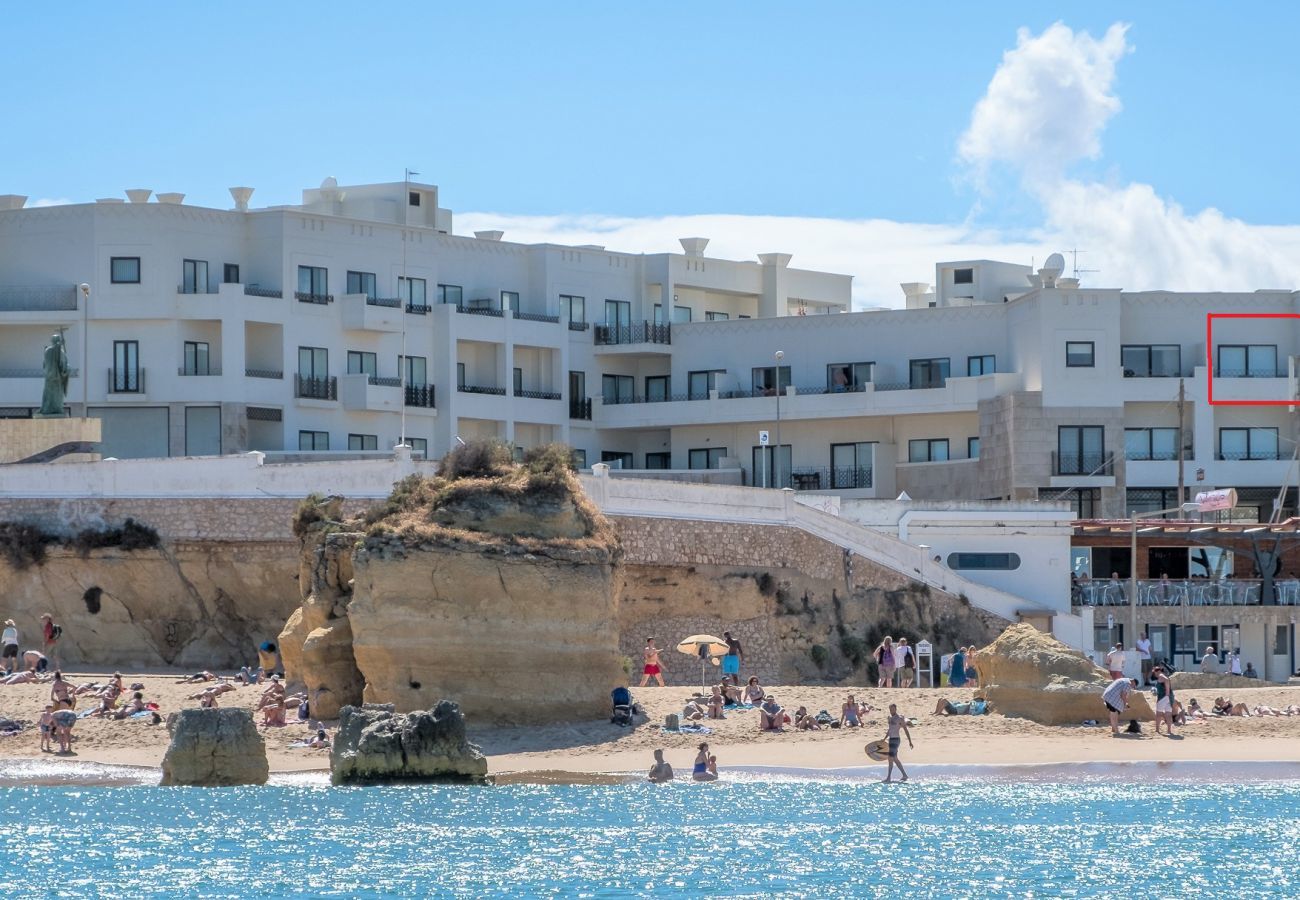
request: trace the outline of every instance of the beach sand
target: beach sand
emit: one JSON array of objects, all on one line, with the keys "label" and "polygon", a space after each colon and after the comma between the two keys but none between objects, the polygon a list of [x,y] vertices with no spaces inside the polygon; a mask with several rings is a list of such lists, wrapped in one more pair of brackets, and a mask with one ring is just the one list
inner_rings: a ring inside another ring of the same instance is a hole
[{"label": "beach sand", "polygon": [[[722,769],[732,766],[802,769],[834,769],[872,765],[862,750],[867,742],[884,736],[885,705],[895,701],[903,714],[918,720],[911,728],[915,749],[903,745],[901,757],[905,763],[960,765],[1045,765],[1110,761],[1300,761],[1300,718],[1216,718],[1177,729],[1179,738],[1155,737],[1151,724],[1143,724],[1143,735],[1112,738],[1108,726],[1050,727],[998,715],[946,717],[932,715],[937,699],[966,700],[978,695],[978,689],[851,689],[857,698],[878,707],[862,728],[773,734],[759,733],[757,710],[729,712],[726,719],[702,722],[713,731],[707,735],[663,733],[659,727],[667,713],[680,713],[693,688],[634,688],[634,696],[647,710],[648,720],[632,728],[619,728],[604,720],[533,727],[476,728],[469,710],[470,737],[488,756],[492,773],[530,773],[549,780],[565,780],[567,773],[629,772],[648,769],[653,749],[662,747],[675,769],[689,771],[697,743],[707,740]],[[111,721],[89,718],[77,721],[73,756],[65,757],[40,752],[37,728],[0,739],[0,762],[34,758],[148,767],[159,767],[169,740],[166,727],[139,720]],[[296,711],[290,711],[288,727],[262,729],[273,773],[328,769],[328,752],[287,746],[311,736],[309,725],[296,723]],[[181,674],[124,675],[125,683],[144,682],[146,699],[160,703],[162,715],[199,704],[187,698],[204,686],[174,684]],[[849,688],[818,686],[771,686],[767,688],[790,713],[800,705],[837,714]],[[36,722],[49,696],[49,685],[0,685],[0,716]],[[1281,707],[1300,703],[1300,686],[1268,686],[1228,692],[1233,701]],[[221,706],[254,708],[264,688],[251,685],[221,695]],[[107,674],[69,674],[75,684],[106,680]],[[1202,691],[1180,697],[1185,701],[1195,696],[1208,708],[1218,691]],[[78,709],[90,708],[94,698],[80,697]]]}]

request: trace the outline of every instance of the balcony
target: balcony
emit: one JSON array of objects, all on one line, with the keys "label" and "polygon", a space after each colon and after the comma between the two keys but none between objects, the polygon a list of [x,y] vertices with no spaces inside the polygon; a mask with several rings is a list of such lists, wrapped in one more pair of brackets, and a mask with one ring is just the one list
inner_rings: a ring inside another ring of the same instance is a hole
[{"label": "balcony", "polygon": [[504,318],[504,311],[500,309],[485,305],[465,305],[459,304],[455,306],[458,313],[500,318]]},{"label": "balcony", "polygon": [[559,392],[517,389],[512,392],[515,397],[531,399],[548,400],[559,400],[563,398]]},{"label": "balcony", "polygon": [[865,489],[873,487],[873,472],[871,468],[861,467],[836,468],[824,467],[794,467],[786,478],[787,486],[797,491],[837,489]]},{"label": "balcony", "polygon": [[432,308],[431,305],[407,303],[404,310],[409,314],[422,315],[428,315]]},{"label": "balcony", "polygon": [[295,378],[295,397],[297,398],[333,401],[338,399],[337,380],[336,376],[310,377],[297,374]]},{"label": "balcony", "polygon": [[109,368],[108,373],[108,394],[145,394],[145,378],[146,370],[142,368],[126,369],[119,369]]},{"label": "balcony", "polygon": [[350,373],[339,377],[338,397],[341,401],[344,409],[351,410],[380,411],[399,411],[403,405],[400,379],[393,377],[382,377],[365,373]]},{"label": "balcony", "polygon": [[568,321],[568,330],[574,332],[582,332],[587,331],[590,327],[590,323],[583,321],[579,322],[577,321]]},{"label": "balcony", "polygon": [[1113,477],[1114,453],[1063,453],[1054,450],[1051,455],[1052,476]]},{"label": "balcony", "polygon": [[252,368],[245,368],[244,372],[246,377],[254,378],[282,380],[284,376],[283,370]]},{"label": "balcony", "polygon": [[[1256,579],[1227,579],[1211,580],[1194,578],[1179,580],[1137,580],[1137,605],[1165,607],[1300,605],[1300,580],[1289,579],[1274,581],[1274,597],[1261,600],[1262,582]],[[1073,606],[1112,607],[1129,607],[1130,582],[1126,579],[1119,581],[1084,581],[1073,586],[1071,601]]]},{"label": "balcony", "polygon": [[621,325],[599,324],[594,327],[594,345],[599,346],[609,346],[647,344],[671,345],[671,324],[655,324],[645,321],[636,323]]},{"label": "balcony", "polygon": [[1219,461],[1276,461],[1282,458],[1276,450],[1269,451],[1219,451],[1214,458]]},{"label": "balcony", "polygon": [[536,322],[553,323],[558,324],[560,320],[558,315],[554,316],[539,314],[521,312],[517,310],[513,310],[513,318],[517,320],[523,320]]},{"label": "balcony", "polygon": [[73,311],[78,310],[77,287],[70,286],[48,286],[0,288],[0,311],[11,312]]},{"label": "balcony", "polygon": [[247,296],[276,299],[281,299],[283,295],[281,290],[275,289],[263,288],[255,284],[244,285],[243,293]]},{"label": "balcony", "polygon": [[1252,367],[1247,369],[1216,367],[1213,377],[1220,378],[1288,378],[1289,374],[1286,368],[1274,367],[1268,368]]},{"label": "balcony", "polygon": [[590,398],[576,399],[570,400],[569,407],[569,418],[576,420],[591,420],[592,416],[592,402]]},{"label": "balcony", "polygon": [[331,294],[319,294],[295,291],[294,296],[298,302],[320,305],[326,305],[334,302],[334,296]]},{"label": "balcony", "polygon": [[410,407],[432,409],[436,408],[434,385],[405,385],[405,406]]},{"label": "balcony", "polygon": [[219,377],[222,373],[220,367],[210,367],[201,370],[194,368],[178,367],[178,375],[185,377],[192,377],[196,376],[200,377],[209,376]]},{"label": "balcony", "polygon": [[464,384],[459,384],[457,388],[458,392],[474,394],[497,396],[505,396],[506,392],[504,388],[478,385]]},{"label": "balcony", "polygon": [[373,298],[363,294],[344,294],[341,301],[342,324],[345,329],[354,330],[364,330],[394,333],[400,332],[403,328],[402,309],[402,301],[394,298]]}]

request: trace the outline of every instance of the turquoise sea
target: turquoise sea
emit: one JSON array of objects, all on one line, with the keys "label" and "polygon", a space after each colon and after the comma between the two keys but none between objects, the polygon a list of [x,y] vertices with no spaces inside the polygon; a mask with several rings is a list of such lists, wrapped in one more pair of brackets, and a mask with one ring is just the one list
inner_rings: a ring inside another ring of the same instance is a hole
[{"label": "turquoise sea", "polygon": [[783,896],[788,897],[1114,896],[1187,897],[1300,896],[1300,782],[1171,780],[1151,771],[1125,782],[1113,774],[1076,781],[955,778],[889,786],[862,779],[744,774],[710,786],[679,782],[667,785],[335,788],[305,782],[250,789],[165,789],[154,787],[0,787],[7,825],[0,833],[0,896],[219,897]]}]

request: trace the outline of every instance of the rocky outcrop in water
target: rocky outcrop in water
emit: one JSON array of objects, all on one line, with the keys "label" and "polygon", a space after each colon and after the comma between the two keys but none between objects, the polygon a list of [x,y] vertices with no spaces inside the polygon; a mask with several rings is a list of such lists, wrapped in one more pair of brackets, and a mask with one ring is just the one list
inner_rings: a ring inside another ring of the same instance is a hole
[{"label": "rocky outcrop in water", "polygon": [[[993,643],[974,653],[973,663],[979,674],[980,689],[996,712],[1009,717],[1026,718],[1044,725],[1079,724],[1086,720],[1107,721],[1107,712],[1100,695],[1110,681],[1108,673],[1082,654],[1026,623],[1010,625]],[[1150,722],[1154,717],[1146,695],[1135,689],[1129,696],[1130,707],[1122,718]]]},{"label": "rocky outcrop in water", "polygon": [[442,701],[430,710],[397,715],[392,705],[345,706],[341,712],[339,729],[330,753],[332,783],[400,781],[481,781],[487,774],[487,761],[480,751],[467,741],[464,720],[457,703]]},{"label": "rocky outcrop in water", "polygon": [[269,771],[264,742],[255,725],[251,712],[245,709],[226,708],[222,709],[185,709],[169,717],[167,725],[172,738],[162,763],[162,785],[220,786],[259,785],[267,782]]}]

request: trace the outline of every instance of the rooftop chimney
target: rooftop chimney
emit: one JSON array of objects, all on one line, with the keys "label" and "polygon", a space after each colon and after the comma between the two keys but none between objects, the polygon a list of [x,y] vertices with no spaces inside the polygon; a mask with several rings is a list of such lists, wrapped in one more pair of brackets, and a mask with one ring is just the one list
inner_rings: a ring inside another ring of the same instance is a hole
[{"label": "rooftop chimney", "polygon": [[179,205],[184,201],[185,193],[176,193],[157,193],[157,202],[164,204]]},{"label": "rooftop chimney", "polygon": [[0,196],[0,210],[14,210],[23,208],[28,198],[23,195],[5,194]]},{"label": "rooftop chimney", "polygon": [[687,257],[702,257],[709,242],[709,238],[695,237],[688,238],[680,238],[679,241]]},{"label": "rooftop chimney", "polygon": [[764,253],[757,256],[762,265],[767,266],[774,266],[779,268],[783,268],[787,267],[792,258],[792,254],[784,253]]},{"label": "rooftop chimney", "polygon": [[243,212],[248,210],[249,201],[254,191],[254,188],[248,187],[229,187],[229,191],[236,204],[236,210]]},{"label": "rooftop chimney", "polygon": [[502,239],[504,232],[499,230],[485,230],[483,231],[475,231],[474,235],[476,239],[487,241],[499,241]]},{"label": "rooftop chimney", "polygon": [[131,203],[136,204],[143,203],[147,203],[152,193],[152,189],[128,189],[125,192]]}]

